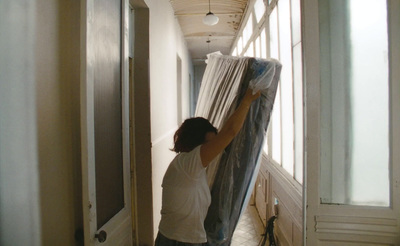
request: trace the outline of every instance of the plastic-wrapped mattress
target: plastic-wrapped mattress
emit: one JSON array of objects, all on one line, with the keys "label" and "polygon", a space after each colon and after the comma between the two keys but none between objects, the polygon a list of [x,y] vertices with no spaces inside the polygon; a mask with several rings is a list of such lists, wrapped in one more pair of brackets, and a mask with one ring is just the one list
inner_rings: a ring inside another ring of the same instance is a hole
[{"label": "plastic-wrapped mattress", "polygon": [[248,197],[252,191],[258,171],[265,135],[270,119],[281,70],[281,65],[278,61],[245,57],[234,57],[215,54],[210,53],[201,86],[196,111],[196,116],[201,116],[208,119],[219,130],[225,122],[238,106],[248,88],[252,88],[255,91],[261,90],[261,96],[252,104],[242,129],[225,150],[214,162],[210,164],[207,170],[208,179],[211,190],[212,199],[205,222],[205,228],[207,233],[208,245],[230,245],[233,233],[243,209],[247,206]]}]

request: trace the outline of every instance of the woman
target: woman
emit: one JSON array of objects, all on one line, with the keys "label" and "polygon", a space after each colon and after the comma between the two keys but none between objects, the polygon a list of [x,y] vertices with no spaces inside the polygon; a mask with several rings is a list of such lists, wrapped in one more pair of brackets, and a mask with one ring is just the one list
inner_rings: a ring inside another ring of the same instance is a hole
[{"label": "woman", "polygon": [[260,92],[253,95],[252,90],[248,90],[237,109],[226,122],[219,133],[215,127],[207,120],[201,117],[186,119],[174,135],[174,147],[172,150],[178,153],[169,166],[165,174],[162,185],[163,189],[162,199],[161,220],[155,246],[178,246],[201,245],[207,242],[206,233],[204,227],[204,222],[211,199],[210,190],[207,183],[207,178],[205,170],[209,163],[223,151],[238,133],[242,127],[252,102],[260,96]]}]

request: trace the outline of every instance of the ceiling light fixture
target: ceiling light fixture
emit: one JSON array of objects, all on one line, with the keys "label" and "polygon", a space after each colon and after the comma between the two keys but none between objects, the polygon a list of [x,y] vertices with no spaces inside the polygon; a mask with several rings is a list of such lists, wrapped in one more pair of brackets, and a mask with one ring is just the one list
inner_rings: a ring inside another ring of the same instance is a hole
[{"label": "ceiling light fixture", "polygon": [[210,9],[210,0],[209,1],[209,11],[203,19],[203,23],[210,26],[217,24],[219,20],[219,18],[212,13]]}]

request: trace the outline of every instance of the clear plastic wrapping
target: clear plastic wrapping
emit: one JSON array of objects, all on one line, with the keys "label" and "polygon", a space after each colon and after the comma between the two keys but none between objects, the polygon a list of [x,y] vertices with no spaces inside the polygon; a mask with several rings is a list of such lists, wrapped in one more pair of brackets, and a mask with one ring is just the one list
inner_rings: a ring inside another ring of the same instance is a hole
[{"label": "clear plastic wrapping", "polygon": [[239,104],[248,88],[256,92],[261,89],[261,96],[253,102],[243,126],[239,133],[220,156],[216,163],[212,164],[207,171],[211,190],[212,200],[205,222],[205,228],[207,233],[208,245],[230,245],[233,234],[243,209],[247,204],[248,198],[252,191],[259,167],[265,135],[268,126],[277,88],[281,70],[281,64],[275,60],[258,59],[245,57],[235,57],[212,54],[209,58],[200,90],[199,98],[195,115],[207,118],[219,129]]}]

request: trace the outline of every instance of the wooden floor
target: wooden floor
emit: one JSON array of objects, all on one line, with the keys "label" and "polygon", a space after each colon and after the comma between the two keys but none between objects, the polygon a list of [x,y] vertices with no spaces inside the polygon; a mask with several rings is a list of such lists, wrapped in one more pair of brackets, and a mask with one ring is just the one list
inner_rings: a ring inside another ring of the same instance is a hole
[{"label": "wooden floor", "polygon": [[258,246],[262,236],[261,236],[264,232],[264,228],[260,218],[259,218],[258,214],[254,205],[249,205],[246,210],[241,217],[235,230],[232,240],[231,246]]}]

